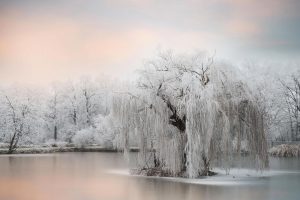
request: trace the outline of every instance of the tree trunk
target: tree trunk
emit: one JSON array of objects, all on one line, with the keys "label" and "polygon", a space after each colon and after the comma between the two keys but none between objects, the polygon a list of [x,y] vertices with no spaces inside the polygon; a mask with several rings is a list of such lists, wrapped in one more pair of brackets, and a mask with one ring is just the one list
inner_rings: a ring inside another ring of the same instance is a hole
[{"label": "tree trunk", "polygon": [[54,139],[56,142],[57,138],[57,126],[55,124],[54,131]]},{"label": "tree trunk", "polygon": [[204,164],[204,168],[200,173],[199,175],[202,176],[209,176],[209,174],[210,170],[209,172],[210,164],[208,158],[204,155],[202,155],[202,159]]},{"label": "tree trunk", "polygon": [[16,139],[17,135],[17,134],[16,131],[11,139],[9,147],[8,154],[14,153],[12,152],[15,150],[17,143]]}]

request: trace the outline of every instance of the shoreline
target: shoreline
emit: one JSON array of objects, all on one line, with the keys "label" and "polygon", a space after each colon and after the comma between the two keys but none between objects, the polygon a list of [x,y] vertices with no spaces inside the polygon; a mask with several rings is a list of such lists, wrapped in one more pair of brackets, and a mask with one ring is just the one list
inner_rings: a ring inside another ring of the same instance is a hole
[{"label": "shoreline", "polygon": [[[121,151],[117,149],[104,147],[100,146],[87,146],[85,147],[22,147],[18,148],[11,153],[8,153],[8,148],[0,148],[0,155],[19,154],[35,154],[54,153],[74,152],[121,152]],[[134,147],[133,147],[128,151],[133,152],[138,152],[138,148]]]},{"label": "shoreline", "polygon": [[[105,147],[97,145],[93,145],[81,147],[75,146],[71,144],[72,145],[62,146],[22,146],[13,151],[12,153],[8,153],[8,148],[6,147],[0,147],[0,155],[19,154],[37,154],[54,153],[75,152],[121,152],[123,151],[115,148]],[[288,145],[284,144],[286,145],[278,145],[269,149],[268,152],[269,156],[274,157],[286,157],[284,158],[293,157],[300,157],[300,145]],[[131,147],[128,152],[139,152],[139,148],[137,147]]]}]

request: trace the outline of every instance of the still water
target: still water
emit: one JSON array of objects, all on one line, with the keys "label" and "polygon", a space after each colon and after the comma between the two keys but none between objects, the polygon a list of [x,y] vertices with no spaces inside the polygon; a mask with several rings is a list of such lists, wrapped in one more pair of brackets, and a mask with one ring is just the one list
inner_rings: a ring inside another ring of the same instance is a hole
[{"label": "still water", "polygon": [[267,199],[274,200],[300,200],[300,159],[294,158],[285,159],[281,158],[270,158],[270,170],[272,175],[246,179],[237,184],[214,184],[214,182],[208,182],[212,184],[197,184],[158,178],[148,178],[127,176],[111,172],[126,171],[128,167],[121,153],[60,153],[58,154],[26,155],[0,155],[0,200],[111,200],[124,200],[128,199],[135,200],[176,200],[205,199],[210,200],[225,199],[236,200],[234,199],[253,200]]}]

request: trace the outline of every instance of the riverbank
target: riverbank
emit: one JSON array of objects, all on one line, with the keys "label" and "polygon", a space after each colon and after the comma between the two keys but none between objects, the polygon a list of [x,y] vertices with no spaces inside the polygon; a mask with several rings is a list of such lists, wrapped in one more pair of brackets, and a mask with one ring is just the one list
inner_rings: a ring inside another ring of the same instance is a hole
[{"label": "riverbank", "polygon": [[[63,145],[41,146],[38,145],[34,146],[22,146],[13,151],[12,154],[35,154],[50,153],[71,152],[116,152],[120,151],[114,148],[105,147],[97,145],[94,145],[79,147],[72,144],[67,144],[69,145]],[[300,157],[300,145],[286,144],[281,144],[283,145],[278,145],[271,148],[268,150],[270,156],[279,157]],[[8,146],[6,145],[0,145],[0,154],[8,154]],[[137,152],[139,151],[138,147],[132,147],[131,149],[130,147],[130,152]]]},{"label": "riverbank", "polygon": [[[22,147],[18,148],[11,153],[13,154],[35,154],[50,153],[69,152],[118,152],[118,150],[113,148],[110,148],[99,146],[92,145],[94,146],[78,147],[73,146],[55,147],[44,147],[38,146]],[[8,148],[0,148],[0,154],[8,154]],[[132,152],[137,152],[138,150],[139,149],[134,147],[129,149]]]}]

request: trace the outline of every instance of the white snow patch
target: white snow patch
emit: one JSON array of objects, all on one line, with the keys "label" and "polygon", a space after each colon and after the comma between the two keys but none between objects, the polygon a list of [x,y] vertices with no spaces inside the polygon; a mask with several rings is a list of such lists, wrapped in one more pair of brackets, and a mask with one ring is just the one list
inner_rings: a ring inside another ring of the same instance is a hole
[{"label": "white snow patch", "polygon": [[158,179],[175,182],[191,184],[208,185],[222,186],[243,185],[247,185],[255,183],[256,185],[261,178],[264,178],[286,174],[300,174],[300,171],[290,171],[274,170],[270,170],[262,172],[257,172],[256,170],[246,169],[231,169],[229,175],[225,174],[224,170],[220,169],[213,170],[218,173],[217,175],[208,177],[189,179],[191,178],[171,177],[146,176],[136,175],[132,175],[128,169],[120,169],[118,170],[108,170],[107,173],[125,176],[129,176],[141,178],[154,179]]}]

